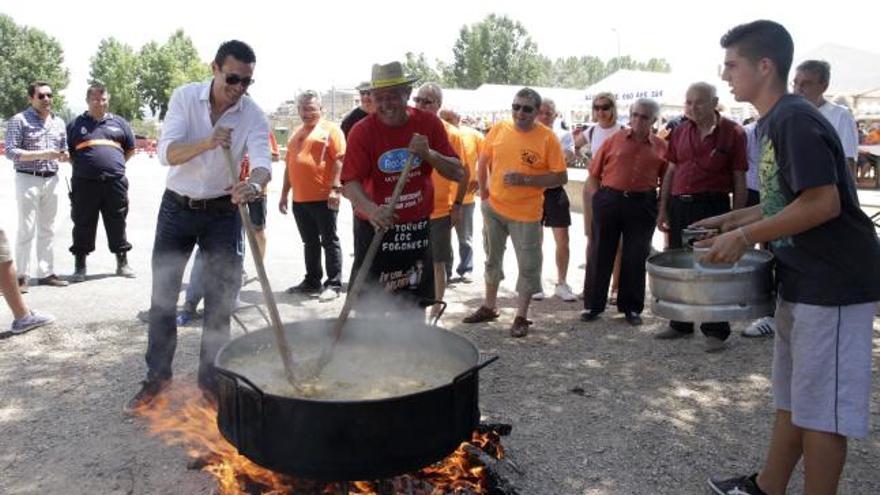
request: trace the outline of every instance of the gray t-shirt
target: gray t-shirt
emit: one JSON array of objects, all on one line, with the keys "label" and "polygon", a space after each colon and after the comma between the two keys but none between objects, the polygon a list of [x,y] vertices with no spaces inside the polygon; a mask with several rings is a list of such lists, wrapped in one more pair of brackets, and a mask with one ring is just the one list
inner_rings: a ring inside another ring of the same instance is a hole
[{"label": "gray t-shirt", "polygon": [[841,209],[839,216],[807,231],[771,242],[771,248],[777,260],[776,271],[781,297],[789,302],[828,306],[838,306],[880,301],[880,246],[872,223],[860,208],[853,178],[847,167],[843,150],[836,131],[817,109],[802,97],[786,93],[758,123],[757,133],[762,152],[759,166],[762,205],[765,218],[775,215],[796,199],[803,190],[834,184],[838,187]]}]

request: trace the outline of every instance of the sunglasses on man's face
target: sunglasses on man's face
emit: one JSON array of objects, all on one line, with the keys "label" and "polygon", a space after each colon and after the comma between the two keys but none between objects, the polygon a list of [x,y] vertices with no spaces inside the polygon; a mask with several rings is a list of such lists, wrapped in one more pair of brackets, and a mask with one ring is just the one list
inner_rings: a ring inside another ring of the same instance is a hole
[{"label": "sunglasses on man's face", "polygon": [[529,114],[533,113],[535,111],[535,107],[527,105],[522,105],[514,103],[511,108],[514,112],[518,112],[520,111],[524,113]]},{"label": "sunglasses on man's face", "polygon": [[427,98],[415,97],[413,99],[416,104],[427,105],[432,105],[436,102],[435,101]]},{"label": "sunglasses on man's face", "polygon": [[225,74],[225,80],[226,84],[231,86],[240,84],[247,88],[255,82],[253,78],[249,76],[245,77],[242,77],[237,74]]},{"label": "sunglasses on man's face", "polygon": [[612,106],[608,104],[604,105],[593,105],[593,110],[598,111],[607,111],[611,110]]},{"label": "sunglasses on man's face", "polygon": [[48,99],[52,99],[53,97],[53,93],[38,93],[37,96],[38,99],[43,100]]}]

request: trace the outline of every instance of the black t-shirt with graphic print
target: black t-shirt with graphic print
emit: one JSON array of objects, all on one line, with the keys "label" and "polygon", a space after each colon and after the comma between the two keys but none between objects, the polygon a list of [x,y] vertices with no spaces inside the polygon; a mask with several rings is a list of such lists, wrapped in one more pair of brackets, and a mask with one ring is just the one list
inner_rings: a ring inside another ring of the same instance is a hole
[{"label": "black t-shirt with graphic print", "polygon": [[794,236],[773,241],[770,246],[777,260],[776,270],[781,297],[790,302],[827,306],[838,306],[870,302],[880,300],[880,246],[871,221],[860,208],[853,178],[847,167],[843,150],[836,131],[817,109],[802,97],[786,93],[758,123],[758,135],[761,152],[759,167],[763,213],[767,217],[776,214],[797,198],[802,190],[833,184],[837,186],[842,209],[839,216],[823,224]]}]

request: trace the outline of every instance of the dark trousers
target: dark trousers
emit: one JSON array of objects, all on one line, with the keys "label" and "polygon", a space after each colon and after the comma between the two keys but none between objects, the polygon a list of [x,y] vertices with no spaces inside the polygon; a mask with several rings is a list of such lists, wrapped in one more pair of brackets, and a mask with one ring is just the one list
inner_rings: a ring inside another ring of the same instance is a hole
[{"label": "dark trousers", "polygon": [[592,236],[590,241],[584,291],[587,295],[584,304],[585,309],[598,314],[604,310],[618,246],[621,238],[623,243],[617,305],[619,311],[641,313],[644,307],[646,272],[646,260],[649,254],[657,216],[657,198],[655,192],[629,195],[601,187],[592,198],[593,211]]},{"label": "dark trousers", "polygon": [[342,256],[340,243],[337,233],[337,218],[338,212],[329,208],[326,201],[317,202],[292,202],[292,210],[304,247],[304,253],[306,269],[305,281],[314,286],[320,286],[323,275],[321,260],[321,250],[323,247],[327,275],[327,279],[322,286],[341,289]]},{"label": "dark trousers", "polygon": [[133,248],[126,238],[126,218],[129,210],[128,201],[128,180],[125,176],[117,178],[91,179],[75,177],[71,178],[71,215],[73,223],[73,243],[69,250],[75,255],[87,255],[95,250],[95,241],[99,213],[103,219],[109,250],[114,253],[125,253]]},{"label": "dark trousers", "polygon": [[152,286],[147,355],[148,380],[167,379],[172,377],[172,363],[177,341],[176,310],[177,301],[187,261],[196,243],[205,258],[204,281],[204,319],[199,361],[198,382],[203,389],[217,391],[213,362],[219,350],[230,339],[230,319],[241,277],[242,258],[240,254],[242,247],[241,224],[238,212],[231,207],[227,210],[213,209],[190,209],[179,204],[166,191],[159,210],[152,257]]},{"label": "dark trousers", "polygon": [[760,203],[760,192],[757,190],[747,189],[747,198],[746,207],[754,206]]},{"label": "dark trousers", "polygon": [[[729,195],[721,193],[711,194],[695,195],[688,199],[678,196],[671,197],[668,206],[667,214],[670,227],[669,248],[682,248],[683,244],[681,233],[682,229],[699,220],[731,211]],[[700,326],[702,333],[707,336],[713,336],[725,341],[730,336],[730,326],[728,322],[703,322]],[[694,329],[693,322],[670,321],[670,327],[682,333],[692,333]]]}]

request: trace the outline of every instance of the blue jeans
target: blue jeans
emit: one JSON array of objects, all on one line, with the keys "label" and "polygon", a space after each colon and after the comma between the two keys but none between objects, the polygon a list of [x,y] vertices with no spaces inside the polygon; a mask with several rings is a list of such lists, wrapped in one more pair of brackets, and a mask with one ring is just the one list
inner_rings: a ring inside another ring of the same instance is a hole
[{"label": "blue jeans", "polygon": [[460,259],[456,271],[460,276],[473,271],[473,220],[475,208],[475,203],[461,205],[462,219],[455,227],[457,237],[459,246],[459,255]]},{"label": "blue jeans", "polygon": [[230,319],[241,277],[241,222],[237,211],[230,206],[229,210],[197,210],[182,206],[166,191],[159,210],[152,257],[152,290],[149,320],[148,346],[146,354],[147,380],[171,379],[172,363],[177,342],[176,307],[184,270],[193,249],[197,243],[204,257],[205,267],[203,272],[205,308],[198,375],[199,386],[210,391],[217,391],[213,363],[218,350],[230,339]]}]

